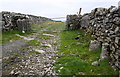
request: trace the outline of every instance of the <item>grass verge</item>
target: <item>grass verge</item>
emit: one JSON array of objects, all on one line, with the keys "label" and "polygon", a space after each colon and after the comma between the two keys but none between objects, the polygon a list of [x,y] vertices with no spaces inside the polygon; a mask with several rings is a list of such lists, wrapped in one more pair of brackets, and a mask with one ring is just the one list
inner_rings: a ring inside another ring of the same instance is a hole
[{"label": "grass verge", "polygon": [[31,32],[22,33],[22,32],[18,30],[14,30],[10,31],[2,32],[2,34],[0,34],[1,37],[2,35],[2,38],[0,38],[0,43],[4,43],[11,40],[18,40],[23,39],[19,37],[14,34],[18,34],[24,36],[28,36],[32,33],[34,33],[40,31],[40,30],[49,26],[50,22],[44,22],[46,23],[42,23],[38,25],[33,25],[32,28]]},{"label": "grass verge", "polygon": [[[89,46],[90,40],[94,39],[90,36],[90,34],[85,35],[85,31],[62,31],[60,35],[60,36],[61,45],[58,52],[56,53],[60,55],[60,56],[61,57],[56,60],[55,69],[58,74],[63,75],[118,75],[118,71],[113,70],[109,64],[108,60],[107,59],[101,62],[99,66],[92,66],[92,64],[91,63],[98,60],[101,52],[101,49],[96,50],[92,51],[89,51]],[[80,39],[75,39],[76,37]]]}]

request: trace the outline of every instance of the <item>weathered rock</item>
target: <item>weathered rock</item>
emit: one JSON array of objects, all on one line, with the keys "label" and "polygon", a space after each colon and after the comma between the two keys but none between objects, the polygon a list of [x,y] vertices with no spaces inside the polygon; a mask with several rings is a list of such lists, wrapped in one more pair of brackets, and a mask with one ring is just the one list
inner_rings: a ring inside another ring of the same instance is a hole
[{"label": "weathered rock", "polygon": [[120,37],[115,37],[115,43],[117,43],[120,47]]},{"label": "weathered rock", "polygon": [[91,40],[90,44],[89,51],[93,51],[94,50],[102,48],[101,47],[101,43],[99,41],[95,40]]},{"label": "weathered rock", "polygon": [[120,23],[120,18],[119,17],[115,17],[113,20],[114,24],[119,25]]},{"label": "weathered rock", "polygon": [[90,31],[90,29],[93,35],[97,40],[102,42],[103,43],[102,46],[102,51],[100,56],[101,60],[108,57],[111,58],[110,63],[113,65],[111,66],[117,67],[114,69],[120,69],[120,66],[118,65],[120,62],[118,59],[118,57],[120,57],[118,54],[115,53],[119,50],[117,50],[120,46],[120,25],[119,27],[120,21],[120,7],[116,8],[115,6],[112,6],[108,9],[103,9],[105,8],[101,9],[102,8],[98,9],[98,8],[93,10],[90,14],[90,26],[86,29]]},{"label": "weathered rock", "polygon": [[52,37],[56,37],[54,35],[50,34],[43,33],[43,35]]},{"label": "weathered rock", "polygon": [[107,53],[108,49],[108,46],[107,48],[108,44],[107,43],[103,43],[102,46],[102,51],[100,55],[101,60],[102,60],[108,57],[108,51]]},{"label": "weathered rock", "polygon": [[87,28],[89,25],[90,19],[89,21],[90,18],[88,14],[86,14],[81,18],[81,22],[80,25],[81,23],[81,28]]},{"label": "weathered rock", "polygon": [[44,50],[36,49],[32,49],[39,53],[45,53],[45,51]]},{"label": "weathered rock", "polygon": [[97,61],[95,61],[93,62],[92,63],[93,66],[98,66],[99,64],[99,62]]}]

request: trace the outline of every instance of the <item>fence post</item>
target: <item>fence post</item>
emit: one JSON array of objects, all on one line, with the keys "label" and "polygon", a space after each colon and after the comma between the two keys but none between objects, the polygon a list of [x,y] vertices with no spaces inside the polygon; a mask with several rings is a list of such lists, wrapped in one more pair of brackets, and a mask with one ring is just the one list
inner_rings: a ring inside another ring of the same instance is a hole
[{"label": "fence post", "polygon": [[78,15],[82,14],[81,13],[82,8],[80,8],[79,11]]}]

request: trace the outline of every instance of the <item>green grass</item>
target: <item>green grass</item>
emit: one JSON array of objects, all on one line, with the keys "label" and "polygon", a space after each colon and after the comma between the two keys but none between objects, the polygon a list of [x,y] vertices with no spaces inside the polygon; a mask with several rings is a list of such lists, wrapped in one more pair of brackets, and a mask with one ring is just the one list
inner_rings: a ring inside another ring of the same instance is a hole
[{"label": "green grass", "polygon": [[43,47],[48,47],[50,46],[44,45],[40,46]]},{"label": "green grass", "polygon": [[47,31],[44,31],[45,33],[52,34],[58,33],[58,31],[63,30],[65,27],[65,23],[63,22],[54,22],[56,23],[52,22],[50,23],[49,24],[49,29],[48,27]]},{"label": "green grass", "polygon": [[38,35],[37,38],[45,40],[52,38],[50,36],[42,35]]},{"label": "green grass", "polygon": [[56,43],[50,43],[53,45],[58,45],[58,42],[54,42]]},{"label": "green grass", "polygon": [[2,38],[0,38],[0,43],[5,43],[7,41],[14,40],[18,40],[23,39],[19,37],[14,34],[19,34],[23,36],[28,36],[32,33],[38,32],[40,30],[49,26],[50,25],[46,22],[47,23],[42,23],[39,25],[33,25],[32,27],[32,31],[24,33],[20,32],[22,31],[14,30],[10,31],[2,32],[2,34],[0,34],[1,37],[2,35]]},{"label": "green grass", "polygon": [[3,33],[0,35],[1,36],[3,37],[0,39],[1,42],[0,43],[4,43],[3,44],[7,42],[7,41],[14,40],[19,40],[23,39],[15,35],[18,34],[23,36],[27,36],[31,34],[32,32],[23,33],[20,31],[16,30],[12,30],[12,31],[1,32]]},{"label": "green grass", "polygon": [[[114,71],[109,64],[109,61],[107,59],[102,61],[101,63],[100,61],[100,66],[91,66],[92,62],[97,61],[98,61],[101,51],[101,49],[96,50],[92,51],[89,51],[89,46],[90,40],[94,40],[93,39],[90,34],[85,35],[85,31],[80,31],[81,30],[77,31],[62,31],[60,35],[61,46],[60,47],[58,52],[56,53],[60,55],[60,56],[61,57],[56,60],[55,69],[58,74],[63,75],[118,75],[118,71]],[[77,40],[74,38],[79,37],[79,39]],[[59,68],[64,67],[61,69]]]},{"label": "green grass", "polygon": [[58,32],[50,31],[44,31],[44,33],[49,34],[54,34]]},{"label": "green grass", "polygon": [[15,57],[18,57],[20,55],[18,53],[12,52],[10,54]]},{"label": "green grass", "polygon": [[17,40],[18,40],[22,39],[14,34],[21,34],[21,32],[17,30],[13,30],[15,31],[10,31],[2,32],[2,41]]},{"label": "green grass", "polygon": [[12,30],[14,31],[10,31],[2,32],[2,34],[0,36],[2,36],[2,39],[1,37],[0,42],[1,46],[4,46],[7,42],[11,40],[11,41],[15,40],[19,40],[23,39],[15,35],[18,34],[23,34],[21,32],[17,30]]},{"label": "green grass", "polygon": [[27,42],[28,45],[35,46],[40,46],[41,44],[41,42],[37,40],[29,40],[31,41]]},{"label": "green grass", "polygon": [[52,23],[50,22],[43,22],[45,23],[41,23],[38,25],[34,25],[32,26],[32,30],[33,32],[37,32],[51,25],[48,23]]}]

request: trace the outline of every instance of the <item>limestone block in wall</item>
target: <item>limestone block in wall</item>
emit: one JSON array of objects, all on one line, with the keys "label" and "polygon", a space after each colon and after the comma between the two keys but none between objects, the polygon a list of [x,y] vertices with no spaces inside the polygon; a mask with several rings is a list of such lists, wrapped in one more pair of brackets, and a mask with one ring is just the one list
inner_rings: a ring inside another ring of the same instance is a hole
[{"label": "limestone block in wall", "polygon": [[102,46],[102,50],[100,56],[101,60],[102,60],[108,57],[108,52],[109,54],[108,48],[109,50],[109,44],[107,43],[103,43]]},{"label": "limestone block in wall", "polygon": [[120,48],[118,48],[117,50],[116,48],[116,53],[114,54],[120,56]]},{"label": "limestone block in wall", "polygon": [[120,18],[120,5],[118,8],[118,14]]},{"label": "limestone block in wall", "polygon": [[98,16],[105,15],[107,10],[106,8],[97,8],[95,9],[94,10],[95,16]]},{"label": "limestone block in wall", "polygon": [[27,24],[26,19],[22,19],[22,31],[26,31],[27,30],[26,27],[26,22]]},{"label": "limestone block in wall", "polygon": [[28,18],[24,18],[22,19],[18,19],[17,22],[18,30],[23,31],[30,31],[31,29],[31,25],[30,27],[31,23],[30,25],[29,20]]},{"label": "limestone block in wall", "polygon": [[120,37],[115,37],[115,43],[119,45],[120,47]]},{"label": "limestone block in wall", "polygon": [[29,24],[29,19],[25,19],[23,22],[24,27],[25,31],[30,31],[31,29],[30,22]]},{"label": "limestone block in wall", "polygon": [[120,49],[119,47],[116,51],[116,52],[110,54],[111,61],[110,62],[113,68],[119,70],[120,70],[120,59],[119,61],[120,53]]},{"label": "limestone block in wall", "polygon": [[86,15],[82,17],[81,20],[80,25],[81,23],[81,27],[86,28],[89,26],[90,19],[89,15]]},{"label": "limestone block in wall", "polygon": [[25,19],[18,19],[17,22],[18,30],[22,31],[25,30],[24,27],[24,22],[23,24],[24,20]]},{"label": "limestone block in wall", "polygon": [[115,30],[115,34],[117,34],[115,35],[120,34],[120,27],[116,27]]},{"label": "limestone block in wall", "polygon": [[117,11],[117,7],[115,6],[111,6],[108,10],[109,12],[113,14],[114,13]]},{"label": "limestone block in wall", "polygon": [[113,23],[117,25],[119,25],[120,23],[120,17],[116,17],[113,19]]},{"label": "limestone block in wall", "polygon": [[101,47],[101,42],[100,42],[96,40],[91,40],[89,48],[89,51],[93,51],[94,50],[102,48]]}]

